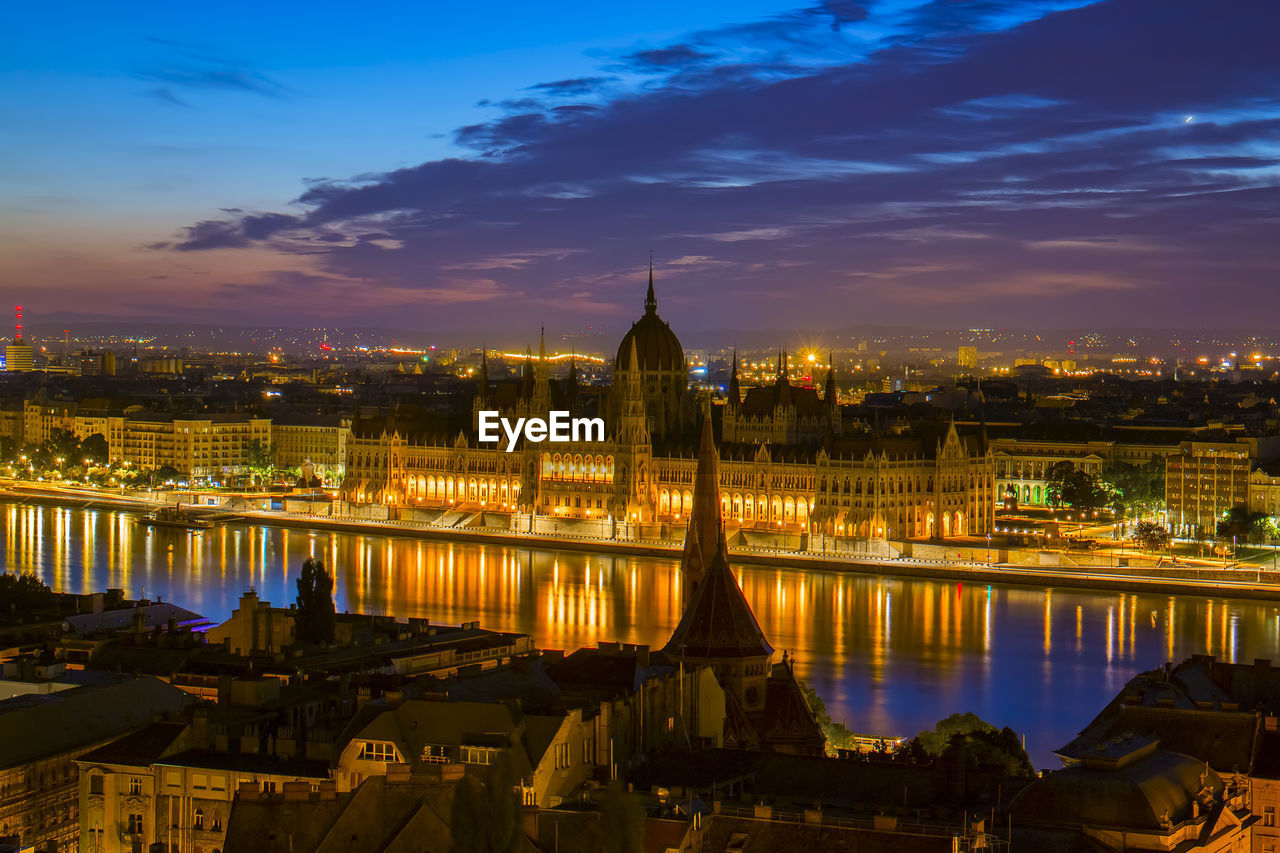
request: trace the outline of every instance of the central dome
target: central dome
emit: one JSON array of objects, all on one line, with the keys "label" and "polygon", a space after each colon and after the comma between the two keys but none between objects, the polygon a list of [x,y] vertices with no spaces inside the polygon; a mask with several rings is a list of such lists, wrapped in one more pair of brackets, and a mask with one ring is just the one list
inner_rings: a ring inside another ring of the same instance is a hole
[{"label": "central dome", "polygon": [[614,370],[631,370],[636,367],[630,363],[631,344],[634,340],[640,371],[645,372],[663,371],[683,373],[687,368],[681,344],[669,325],[657,315],[652,272],[651,268],[645,307],[645,314],[633,324],[621,341],[614,364]]}]

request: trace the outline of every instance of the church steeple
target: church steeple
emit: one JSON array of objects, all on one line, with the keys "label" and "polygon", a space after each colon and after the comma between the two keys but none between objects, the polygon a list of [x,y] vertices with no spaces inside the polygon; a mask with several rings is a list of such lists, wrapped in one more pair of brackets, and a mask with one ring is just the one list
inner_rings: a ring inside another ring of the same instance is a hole
[{"label": "church steeple", "polygon": [[720,507],[719,460],[713,437],[710,411],[704,414],[700,446],[694,484],[694,499],[688,522],[682,557],[681,569],[687,581],[695,585],[702,580],[714,556],[718,553],[727,557],[727,547]]},{"label": "church steeple", "polygon": [[646,314],[656,314],[656,298],[654,288],[653,267],[652,252],[651,254],[649,268],[648,288],[645,303],[645,310]]},{"label": "church steeple", "polygon": [[480,368],[480,374],[478,384],[478,397],[481,404],[487,403],[489,395],[487,356],[487,349],[482,349],[482,358]]}]

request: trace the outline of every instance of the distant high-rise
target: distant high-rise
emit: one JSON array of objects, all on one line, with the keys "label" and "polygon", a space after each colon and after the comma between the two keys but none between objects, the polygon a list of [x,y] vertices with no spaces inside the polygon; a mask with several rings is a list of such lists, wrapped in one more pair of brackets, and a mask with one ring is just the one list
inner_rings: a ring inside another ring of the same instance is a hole
[{"label": "distant high-rise", "polygon": [[958,367],[973,369],[977,367],[978,361],[978,351],[976,347],[970,346],[960,346],[958,352]]},{"label": "distant high-rise", "polygon": [[35,369],[33,348],[25,342],[22,333],[22,306],[18,305],[15,309],[15,333],[13,342],[6,347],[6,370],[11,371],[20,371],[29,372]]}]

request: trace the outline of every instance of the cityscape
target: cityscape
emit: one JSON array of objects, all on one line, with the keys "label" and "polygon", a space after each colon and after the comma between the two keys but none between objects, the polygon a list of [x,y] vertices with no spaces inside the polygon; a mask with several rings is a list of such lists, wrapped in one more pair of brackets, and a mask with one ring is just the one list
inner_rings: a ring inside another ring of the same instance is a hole
[{"label": "cityscape", "polygon": [[1280,6],[1120,0],[653,4],[609,9],[569,0],[553,7],[264,8],[17,9],[0,66],[0,100],[18,120],[0,136],[0,297],[10,309],[0,360],[0,852],[765,853],[797,850],[1036,853],[1278,853],[1280,845],[1280,337],[1276,325]]}]

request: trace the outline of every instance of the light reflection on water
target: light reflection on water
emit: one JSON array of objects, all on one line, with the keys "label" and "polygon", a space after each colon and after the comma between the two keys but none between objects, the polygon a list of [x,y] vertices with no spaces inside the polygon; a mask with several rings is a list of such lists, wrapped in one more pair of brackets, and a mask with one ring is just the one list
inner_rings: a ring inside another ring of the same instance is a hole
[{"label": "light reflection on water", "polygon": [[[1052,765],[1050,753],[1089,721],[1132,674],[1200,651],[1234,661],[1280,656],[1280,610],[1268,603],[1188,596],[1057,590],[738,567],[739,581],[772,645],[795,656],[798,674],[818,688],[832,716],[861,732],[910,735],[954,711],[972,710],[984,718],[1024,733],[1037,764]],[[336,569],[338,609],[423,618],[449,623],[478,620],[486,627],[531,633],[541,647],[571,649],[605,639],[662,645],[679,619],[679,592],[672,560],[233,525],[199,533],[141,527],[129,513],[1,503],[0,547],[6,571],[34,571],[53,587],[78,593],[122,586],[129,596],[163,596],[220,622],[250,585],[272,603],[287,604],[295,595],[293,580],[304,558],[314,555]]]}]

